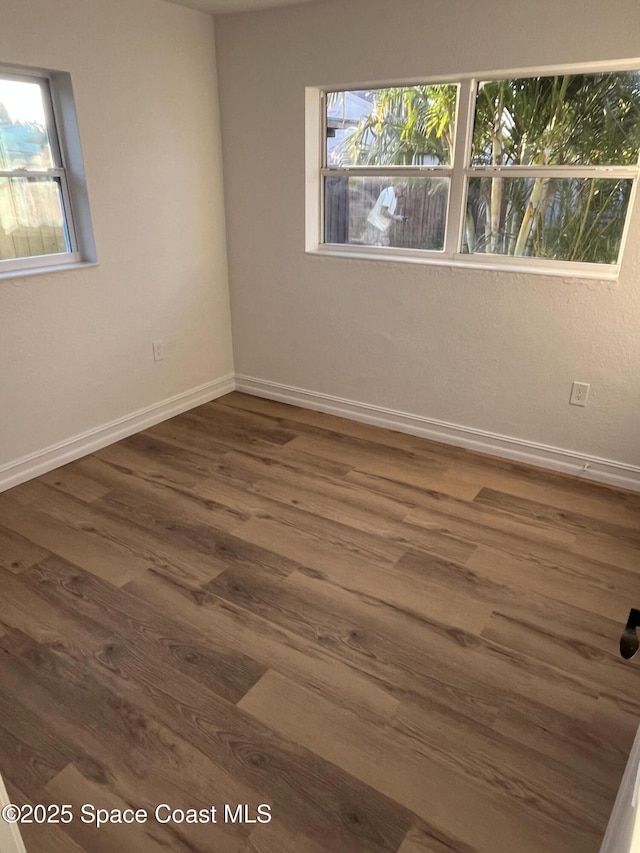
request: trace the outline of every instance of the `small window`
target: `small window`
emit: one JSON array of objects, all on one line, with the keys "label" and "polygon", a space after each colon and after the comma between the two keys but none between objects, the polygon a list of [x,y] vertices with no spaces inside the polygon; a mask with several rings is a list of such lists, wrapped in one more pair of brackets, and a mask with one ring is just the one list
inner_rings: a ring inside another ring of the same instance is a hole
[{"label": "small window", "polygon": [[421,85],[323,92],[324,134],[321,170],[321,243],[328,249],[463,263],[503,265],[580,274],[617,275],[637,180],[640,145],[640,72],[633,69],[607,72],[519,76],[502,79],[466,79]]},{"label": "small window", "polygon": [[[69,78],[67,74],[38,72],[30,73],[10,72],[0,69],[0,274],[12,274],[95,260],[75,114]],[[70,182],[70,171],[75,177]]]}]

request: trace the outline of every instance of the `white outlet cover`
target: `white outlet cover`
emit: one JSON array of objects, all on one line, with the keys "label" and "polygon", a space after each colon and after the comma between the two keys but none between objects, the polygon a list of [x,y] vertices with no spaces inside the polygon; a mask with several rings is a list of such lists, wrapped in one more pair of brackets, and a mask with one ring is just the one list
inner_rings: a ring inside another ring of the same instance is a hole
[{"label": "white outlet cover", "polygon": [[570,404],[577,406],[586,407],[590,388],[590,383],[577,382],[573,381],[570,399]]}]

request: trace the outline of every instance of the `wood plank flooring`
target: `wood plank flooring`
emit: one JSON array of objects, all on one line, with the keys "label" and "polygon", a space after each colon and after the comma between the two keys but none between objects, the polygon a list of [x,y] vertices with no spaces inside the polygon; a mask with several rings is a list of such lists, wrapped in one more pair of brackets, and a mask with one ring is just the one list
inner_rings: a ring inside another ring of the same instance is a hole
[{"label": "wood plank flooring", "polygon": [[[630,607],[640,607],[640,495],[615,490],[350,421],[233,393],[0,495],[0,770],[15,803],[72,804],[76,817],[69,825],[21,827],[29,853],[558,853],[597,853],[640,716],[640,664],[618,658],[618,640]],[[85,802],[106,809],[147,808],[152,818],[144,824],[91,826],[78,817]],[[215,824],[158,823],[152,813],[160,802],[179,809],[219,807]],[[229,823],[221,815],[224,805],[271,806],[271,823]]]}]

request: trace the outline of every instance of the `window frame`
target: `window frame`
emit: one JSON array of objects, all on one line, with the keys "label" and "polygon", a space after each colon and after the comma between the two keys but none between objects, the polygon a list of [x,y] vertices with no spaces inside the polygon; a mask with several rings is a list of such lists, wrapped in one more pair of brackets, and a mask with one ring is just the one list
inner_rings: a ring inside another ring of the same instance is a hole
[{"label": "window frame", "polygon": [[[640,170],[640,158],[634,166],[473,166],[471,159],[477,88],[480,82],[528,77],[640,70],[640,58],[621,61],[590,63],[484,72],[470,74],[433,76],[418,80],[363,84],[310,87],[306,90],[307,149],[307,209],[306,252],[313,254],[527,273],[535,273],[613,281],[618,278],[634,207]],[[468,182],[472,177],[508,177],[589,178],[630,179],[632,183],[616,264],[603,264],[506,255],[461,252],[462,245]],[[455,84],[459,85],[451,165],[444,166],[348,166],[340,167],[328,166],[326,161],[327,93],[419,85]],[[449,193],[443,250],[429,250],[328,243],[324,241],[324,187],[326,177],[348,176],[426,177],[437,174],[450,176]]]},{"label": "window frame", "polygon": [[90,265],[97,263],[75,105],[70,75],[65,72],[0,64],[0,79],[36,84],[40,86],[53,165],[45,169],[24,168],[0,169],[0,178],[48,178],[58,182],[63,216],[63,226],[69,250],[64,252],[6,259],[0,259],[0,280],[20,276]]}]

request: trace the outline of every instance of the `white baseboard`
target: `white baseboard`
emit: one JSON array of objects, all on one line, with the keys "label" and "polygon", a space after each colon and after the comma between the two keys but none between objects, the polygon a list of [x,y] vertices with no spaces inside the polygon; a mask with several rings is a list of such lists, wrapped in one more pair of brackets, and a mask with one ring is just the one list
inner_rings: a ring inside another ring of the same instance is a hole
[{"label": "white baseboard", "polygon": [[406,433],[484,453],[572,475],[617,487],[640,492],[640,467],[630,465],[519,439],[329,395],[239,374],[230,374],[213,382],[205,384],[55,445],[0,467],[0,492],[40,475],[234,390]]},{"label": "white baseboard", "polygon": [[[19,830],[18,825],[14,823],[8,823],[0,817],[0,849],[1,853],[26,853],[25,848]],[[6,806],[11,804],[2,777],[0,777],[0,811]]]},{"label": "white baseboard", "polygon": [[0,492],[10,488],[47,472],[195,407],[203,404],[234,390],[235,384],[233,373],[216,380],[202,385],[86,432],[0,467]]},{"label": "white baseboard", "polygon": [[331,414],[457,446],[467,449],[569,474],[616,487],[640,491],[640,467],[635,466],[507,436],[440,421],[426,417],[372,405],[243,375],[236,374],[236,390],[249,394]]}]

